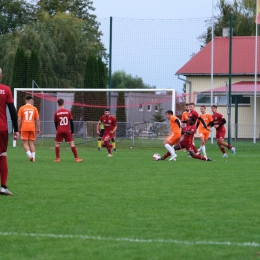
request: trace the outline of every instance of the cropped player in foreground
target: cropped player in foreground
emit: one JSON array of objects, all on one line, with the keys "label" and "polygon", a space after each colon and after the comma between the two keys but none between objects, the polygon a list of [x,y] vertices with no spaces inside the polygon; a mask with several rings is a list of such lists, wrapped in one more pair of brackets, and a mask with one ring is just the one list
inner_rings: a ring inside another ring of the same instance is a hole
[{"label": "cropped player in foreground", "polygon": [[58,102],[59,109],[55,112],[54,117],[54,121],[56,129],[55,150],[56,156],[56,160],[55,158],[54,162],[60,162],[60,142],[61,144],[64,138],[65,142],[69,143],[72,151],[75,158],[75,161],[78,163],[83,161],[83,159],[78,158],[77,150],[76,149],[73,138],[74,130],[74,125],[72,117],[71,111],[68,110],[64,108],[64,100],[62,99],[58,99],[57,104]]},{"label": "cropped player in foreground", "polygon": [[164,146],[168,151],[171,155],[171,157],[169,160],[169,161],[176,160],[177,155],[176,154],[173,145],[178,142],[181,137],[181,134],[180,121],[177,117],[173,115],[173,111],[172,110],[168,110],[165,114],[170,124],[171,132],[165,139],[163,144]]},{"label": "cropped player in foreground", "polygon": [[224,141],[225,136],[226,132],[224,125],[226,122],[226,121],[222,114],[218,113],[217,111],[217,107],[216,105],[212,105],[211,108],[213,113],[212,117],[213,119],[214,120],[207,125],[214,126],[216,130],[216,137],[217,143],[223,155],[222,158],[228,157],[228,156],[224,148],[225,147],[226,147],[230,150],[234,156],[236,151],[234,147],[233,147],[229,144],[225,142]]},{"label": "cropped player in foreground", "polygon": [[116,118],[110,115],[110,110],[108,109],[106,109],[103,116],[100,119],[97,125],[97,134],[100,135],[100,124],[104,123],[104,132],[101,145],[104,147],[106,147],[108,152],[108,156],[111,157],[113,156],[111,151],[113,147],[113,145],[109,142],[114,138],[117,128],[117,123]]},{"label": "cropped player in foreground", "polygon": [[36,154],[35,147],[34,143],[36,139],[36,134],[40,134],[40,125],[39,114],[37,109],[33,104],[33,97],[29,95],[25,97],[26,104],[20,108],[18,112],[18,129],[21,134],[21,137],[23,144],[24,149],[31,162],[35,162],[35,158]]},{"label": "cropped player in foreground", "polygon": [[[4,85],[0,84],[0,176],[1,182],[0,193],[1,195],[5,195],[12,196],[12,192],[9,191],[7,187],[8,171],[7,157],[8,135],[8,126],[7,121],[6,106],[8,107],[10,114],[14,130],[13,137],[14,140],[17,140],[18,136],[19,136],[17,120],[17,112],[14,106],[14,104],[11,91],[9,87]],[[2,70],[0,67],[0,80],[2,77]]]},{"label": "cropped player in foreground", "polygon": [[[183,136],[182,137],[178,143],[174,145],[174,149],[176,150],[180,150],[184,148],[188,149],[187,150],[190,154],[192,158],[207,161],[212,161],[212,159],[208,158],[205,157],[198,154],[194,151],[193,138],[196,131],[196,126],[195,124],[196,120],[192,117],[191,116],[188,120],[188,124],[187,126],[183,128],[182,132]],[[164,160],[171,155],[168,151],[161,159],[162,160]]]}]

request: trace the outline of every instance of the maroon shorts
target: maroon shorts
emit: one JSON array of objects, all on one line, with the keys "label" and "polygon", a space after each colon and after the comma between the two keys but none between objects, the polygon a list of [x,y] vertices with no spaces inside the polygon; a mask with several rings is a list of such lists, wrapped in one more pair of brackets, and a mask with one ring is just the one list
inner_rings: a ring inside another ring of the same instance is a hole
[{"label": "maroon shorts", "polygon": [[114,138],[115,134],[113,132],[113,134],[109,132],[105,134],[104,134],[102,138],[102,141],[104,141],[106,137],[108,137],[110,141],[111,140]]},{"label": "maroon shorts", "polygon": [[56,132],[56,137],[55,141],[58,143],[60,143],[64,140],[62,139],[65,139],[65,142],[71,142],[73,141],[73,137],[71,133],[69,132]]},{"label": "maroon shorts", "polygon": [[194,151],[194,145],[185,141],[181,141],[180,143],[179,141],[180,148],[186,148],[187,151]]},{"label": "maroon shorts", "polygon": [[216,140],[221,139],[225,140],[223,139],[225,139],[226,130],[224,129],[225,130],[216,131]]},{"label": "maroon shorts", "polygon": [[5,131],[0,131],[0,154],[7,152],[8,140],[8,132],[7,130]]}]

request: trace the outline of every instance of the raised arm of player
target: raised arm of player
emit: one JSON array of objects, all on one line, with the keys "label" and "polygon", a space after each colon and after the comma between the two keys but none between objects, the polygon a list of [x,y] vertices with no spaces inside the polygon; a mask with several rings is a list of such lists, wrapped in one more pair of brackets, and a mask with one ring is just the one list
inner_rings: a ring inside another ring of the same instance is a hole
[{"label": "raised arm of player", "polygon": [[74,134],[74,124],[72,119],[70,119],[70,122],[71,134]]},{"label": "raised arm of player", "polygon": [[19,135],[18,128],[17,112],[15,108],[14,103],[7,103],[7,104],[10,114],[13,126],[14,131],[13,138],[15,140],[17,139]]}]

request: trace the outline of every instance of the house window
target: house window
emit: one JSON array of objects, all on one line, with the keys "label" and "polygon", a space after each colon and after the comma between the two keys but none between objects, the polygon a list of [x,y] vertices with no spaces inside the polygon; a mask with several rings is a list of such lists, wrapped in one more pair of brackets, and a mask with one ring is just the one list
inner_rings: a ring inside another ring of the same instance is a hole
[{"label": "house window", "polygon": [[152,110],[151,105],[148,105],[147,107],[147,111],[150,112],[151,112],[151,108]]},{"label": "house window", "polygon": [[139,104],[139,111],[143,111],[143,104]]},{"label": "house window", "polygon": [[158,105],[155,105],[155,112],[159,112],[159,108]]},{"label": "house window", "polygon": [[[236,97],[237,99],[237,103],[240,104],[250,104],[250,97],[243,97],[242,95],[238,95],[236,96],[231,96],[231,103],[234,105],[236,101]],[[204,93],[199,93],[197,96],[197,104],[206,104],[210,105],[211,103],[211,101],[210,96],[206,95],[202,94]],[[227,105],[228,101],[228,97],[226,96],[215,96],[214,94],[214,104],[223,105]]]}]

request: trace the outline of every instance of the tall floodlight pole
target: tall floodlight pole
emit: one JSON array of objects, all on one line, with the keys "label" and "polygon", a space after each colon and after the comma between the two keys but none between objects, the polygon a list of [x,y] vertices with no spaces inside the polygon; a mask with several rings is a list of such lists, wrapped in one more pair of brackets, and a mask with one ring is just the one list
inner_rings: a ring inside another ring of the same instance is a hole
[{"label": "tall floodlight pole", "polygon": [[213,78],[214,70],[214,0],[212,0],[212,33],[211,50],[211,99],[210,97],[211,101],[211,107],[213,104],[213,96],[214,80],[214,76]]},{"label": "tall floodlight pole", "polygon": [[256,112],[257,106],[256,102],[257,84],[258,66],[258,24],[259,8],[259,0],[256,0],[256,18],[255,20],[256,24],[256,28],[255,45],[255,70],[254,87],[254,117],[253,122],[254,120],[253,133],[253,142],[255,145],[256,141]]},{"label": "tall floodlight pole", "polygon": [[230,27],[229,40],[230,38],[229,45],[229,89],[228,94],[229,92],[228,99],[228,143],[231,144],[231,104],[232,102],[231,97],[232,75],[232,39],[233,35],[232,24],[233,17],[231,13],[230,18]]},{"label": "tall floodlight pole", "polygon": [[[110,17],[110,34],[109,51],[109,81],[108,88],[111,88],[112,76],[112,17]],[[109,108],[111,104],[111,93],[109,90],[108,96],[109,96],[108,98]]]}]

